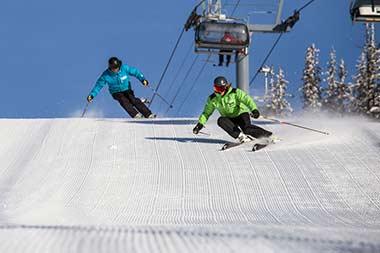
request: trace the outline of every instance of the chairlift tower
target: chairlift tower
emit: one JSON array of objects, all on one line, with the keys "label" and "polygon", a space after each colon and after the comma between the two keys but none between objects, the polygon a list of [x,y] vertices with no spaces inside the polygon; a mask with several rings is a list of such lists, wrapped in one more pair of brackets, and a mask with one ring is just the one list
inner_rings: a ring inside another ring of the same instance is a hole
[{"label": "chairlift tower", "polygon": [[264,102],[269,96],[268,77],[269,74],[273,75],[273,68],[271,68],[267,66],[263,66],[259,71],[260,73],[264,73],[264,94],[263,98]]},{"label": "chairlift tower", "polygon": [[[222,11],[222,5],[221,0],[207,0],[207,6],[205,1],[200,0],[203,11],[201,16],[196,14],[196,9],[194,9],[185,26],[187,31],[192,25],[195,29],[195,52],[198,53],[231,55],[235,53],[236,57],[236,83],[237,87],[245,91],[249,94],[249,54],[250,38],[253,33],[277,33],[288,32],[299,18],[299,12],[295,12],[295,14],[284,21],[281,21],[281,16],[284,0],[278,0],[277,13],[274,22],[270,24],[251,24],[245,19],[240,19],[233,17],[228,17]],[[232,34],[235,39],[223,42],[223,38],[226,33]]]}]

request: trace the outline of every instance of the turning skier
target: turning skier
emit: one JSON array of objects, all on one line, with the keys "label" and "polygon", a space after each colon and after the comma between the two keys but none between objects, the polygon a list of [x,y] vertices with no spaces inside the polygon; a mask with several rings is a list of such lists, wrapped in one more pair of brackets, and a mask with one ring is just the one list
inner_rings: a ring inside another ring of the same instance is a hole
[{"label": "turning skier", "polygon": [[221,76],[214,79],[214,93],[209,96],[203,112],[200,116],[196,125],[193,130],[193,134],[198,134],[214,111],[216,108],[221,116],[217,119],[217,124],[229,134],[233,138],[237,139],[238,143],[242,143],[250,141],[255,138],[257,139],[271,136],[272,132],[266,130],[260,127],[251,124],[250,115],[255,119],[259,118],[260,114],[255,103],[247,93],[238,88],[232,88],[225,77]]},{"label": "turning skier", "polygon": [[105,70],[99,78],[90,93],[87,97],[87,101],[90,102],[95,98],[103,87],[107,84],[110,93],[114,99],[118,101],[128,114],[133,118],[154,118],[156,117],[139,98],[135,97],[135,96],[130,84],[129,77],[131,75],[135,77],[142,82],[143,86],[148,86],[148,81],[144,77],[140,70],[121,63],[123,62],[116,57],[111,57],[108,61],[108,69]]}]

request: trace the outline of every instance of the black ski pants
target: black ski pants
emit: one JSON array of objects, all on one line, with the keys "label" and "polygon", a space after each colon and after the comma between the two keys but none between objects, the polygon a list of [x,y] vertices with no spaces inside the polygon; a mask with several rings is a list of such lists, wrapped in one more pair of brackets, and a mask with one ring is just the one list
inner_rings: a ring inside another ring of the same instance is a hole
[{"label": "black ski pants", "polygon": [[242,130],[244,134],[245,134],[249,135],[255,138],[268,137],[272,135],[272,132],[266,130],[260,127],[251,124],[250,116],[248,112],[245,112],[234,118],[224,117],[219,117],[217,122],[219,126],[223,129],[232,137],[236,139],[239,135]]},{"label": "black ski pants", "polygon": [[[230,50],[220,50],[221,54],[219,54],[219,65],[222,65],[224,60],[224,54],[222,53],[232,53],[232,51]],[[231,54],[227,54],[226,57],[226,65],[228,66],[230,64],[231,58]]]},{"label": "black ski pants", "polygon": [[130,89],[125,91],[112,94],[112,97],[120,103],[120,104],[132,118],[136,116],[139,112],[145,117],[147,118],[152,113],[147,107],[140,99],[135,97],[134,94],[133,90]]}]

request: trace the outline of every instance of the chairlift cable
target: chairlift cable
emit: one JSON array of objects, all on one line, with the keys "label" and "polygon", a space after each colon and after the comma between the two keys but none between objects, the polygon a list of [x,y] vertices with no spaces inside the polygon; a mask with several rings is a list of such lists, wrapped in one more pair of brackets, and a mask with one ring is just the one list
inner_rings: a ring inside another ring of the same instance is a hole
[{"label": "chairlift cable", "polygon": [[[184,26],[180,34],[180,35],[177,40],[176,44],[173,50],[166,66],[162,74],[155,90],[157,92],[165,75],[168,68],[175,53],[181,39],[186,29]],[[202,0],[201,2],[194,7],[194,11],[195,10],[202,4],[207,0]],[[156,94],[155,92],[150,100],[149,108],[151,106]]]},{"label": "chairlift cable", "polygon": [[[174,77],[172,83],[171,81],[170,87],[173,87],[174,84],[182,70],[184,65],[185,65],[185,63],[191,52],[191,50],[194,46],[192,43],[186,53],[186,55],[183,59],[183,60]],[[165,114],[171,109],[169,108],[173,108],[173,104],[174,100],[173,98],[172,101],[170,103],[171,106],[169,106],[167,112],[166,110]]]},{"label": "chairlift cable", "polygon": [[170,85],[170,87],[172,87],[178,78],[184,66],[184,65],[190,54],[191,53],[194,46],[192,42],[191,44],[185,55],[185,56],[182,61],[182,62],[179,67],[177,72],[176,72],[175,76],[172,81]]},{"label": "chairlift cable", "polygon": [[[190,91],[187,92],[187,96],[186,97],[181,104],[178,109],[178,111],[179,113],[182,108],[182,107],[188,98],[192,91],[196,83],[200,77],[205,68],[207,64],[207,61],[210,59],[211,55],[209,55],[206,60],[201,69],[193,84],[191,87]],[[189,75],[193,67],[198,59],[199,55],[197,55],[189,69],[184,78],[182,82],[183,83],[185,82]],[[233,9],[231,16],[233,16],[235,12],[241,1],[242,0],[238,0]],[[173,104],[181,89],[178,89],[172,101],[171,100],[171,104]],[[195,9],[203,3],[205,1],[203,1],[195,7]],[[165,113],[166,114],[170,110],[170,106]]]},{"label": "chairlift cable", "polygon": [[[184,83],[190,74],[191,71],[193,67],[197,61],[199,57],[199,55],[197,55],[187,72],[182,82],[183,83]],[[177,91],[171,102],[171,104],[173,104],[181,89],[180,90],[180,86],[177,90]],[[203,4],[206,0],[202,0],[200,3],[195,6],[193,10],[195,11],[199,6]],[[201,73],[202,73],[205,66],[205,64],[204,64],[196,80],[198,80]],[[182,68],[183,65],[189,54],[188,52],[187,55],[182,63],[180,68]],[[169,107],[164,114],[165,115],[167,114],[171,107]],[[183,102],[180,107],[184,104]],[[192,88],[191,90],[188,92],[191,92]],[[209,55],[208,60],[210,57]],[[186,96],[185,101],[187,98]],[[179,107],[179,109],[178,112],[180,109]],[[185,29],[186,31],[186,28]]]},{"label": "chairlift cable", "polygon": [[[263,67],[273,51],[275,47],[276,47],[284,32],[281,32],[277,39],[276,40],[274,44],[270,50],[262,63],[255,74],[255,75],[251,80],[249,84],[250,87],[251,85],[256,78],[259,73],[260,73],[260,69]],[[316,0],[310,0],[310,1],[296,11],[297,12],[299,12],[307,7],[313,2]]]},{"label": "chairlift cable", "polygon": [[202,0],[201,2],[194,7],[194,9],[196,9],[207,0]]},{"label": "chairlift cable", "polygon": [[[162,74],[155,90],[157,92],[165,75],[168,68],[175,53],[181,39],[185,31],[185,28],[183,27],[179,37],[178,38],[174,48],[172,51],[171,55]],[[155,92],[150,100],[151,101],[149,105],[149,107],[150,107],[155,97],[156,93]]]},{"label": "chairlift cable", "polygon": [[[191,65],[186,73],[184,78],[178,87],[178,88],[171,102],[172,105],[176,99],[178,95],[181,90],[181,84],[185,83],[185,82],[190,74],[193,68],[193,67],[197,61],[199,57],[199,55],[197,55],[194,59]],[[168,107],[164,114],[164,116],[166,116],[168,112],[172,107]],[[185,58],[185,59],[181,65],[182,68],[183,63],[184,63],[188,56],[191,51],[190,50]],[[192,45],[190,49],[194,46]]]},{"label": "chairlift cable", "polygon": [[265,64],[267,60],[270,56],[273,51],[277,45],[281,38],[284,33],[282,32],[281,32],[274,44],[265,58],[255,74],[255,75],[251,80],[249,84],[250,87],[251,85],[256,78],[257,76],[260,72],[260,71]]},{"label": "chairlift cable", "polygon": [[178,109],[178,114],[182,108],[182,107],[188,98],[191,93],[197,82],[204,70],[207,64],[207,61],[210,59],[211,55],[209,55],[207,59],[203,65],[196,78],[194,81],[193,85],[192,85],[190,90],[187,92],[187,96],[185,98]]},{"label": "chairlift cable", "polygon": [[313,2],[316,0],[310,0],[309,2],[300,8],[298,9],[298,13],[299,12],[308,6]]},{"label": "chairlift cable", "polygon": [[236,10],[239,5],[241,0],[238,0],[237,3],[236,3],[234,8],[231,14],[231,16],[233,16]]},{"label": "chairlift cable", "polygon": [[[199,57],[199,53],[194,59],[185,76],[181,83],[182,84],[184,84],[189,76],[193,68]],[[173,98],[171,102],[171,104],[173,104],[178,95],[181,90],[181,86],[179,86],[174,97]],[[171,108],[169,106],[168,108],[164,114],[165,116]]]}]

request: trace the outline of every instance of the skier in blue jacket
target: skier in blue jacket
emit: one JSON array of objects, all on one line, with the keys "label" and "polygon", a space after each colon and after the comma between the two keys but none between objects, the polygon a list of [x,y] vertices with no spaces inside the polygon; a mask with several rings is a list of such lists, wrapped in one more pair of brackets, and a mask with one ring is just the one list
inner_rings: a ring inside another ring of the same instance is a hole
[{"label": "skier in blue jacket", "polygon": [[87,97],[87,101],[90,102],[95,98],[103,87],[107,84],[109,91],[113,98],[119,102],[120,104],[132,118],[154,118],[156,117],[139,98],[136,98],[133,91],[129,80],[129,76],[133,76],[140,80],[144,86],[148,86],[148,81],[144,77],[140,70],[121,63],[123,62],[116,57],[111,57],[108,61],[108,69],[104,71],[97,81],[90,93]]}]

